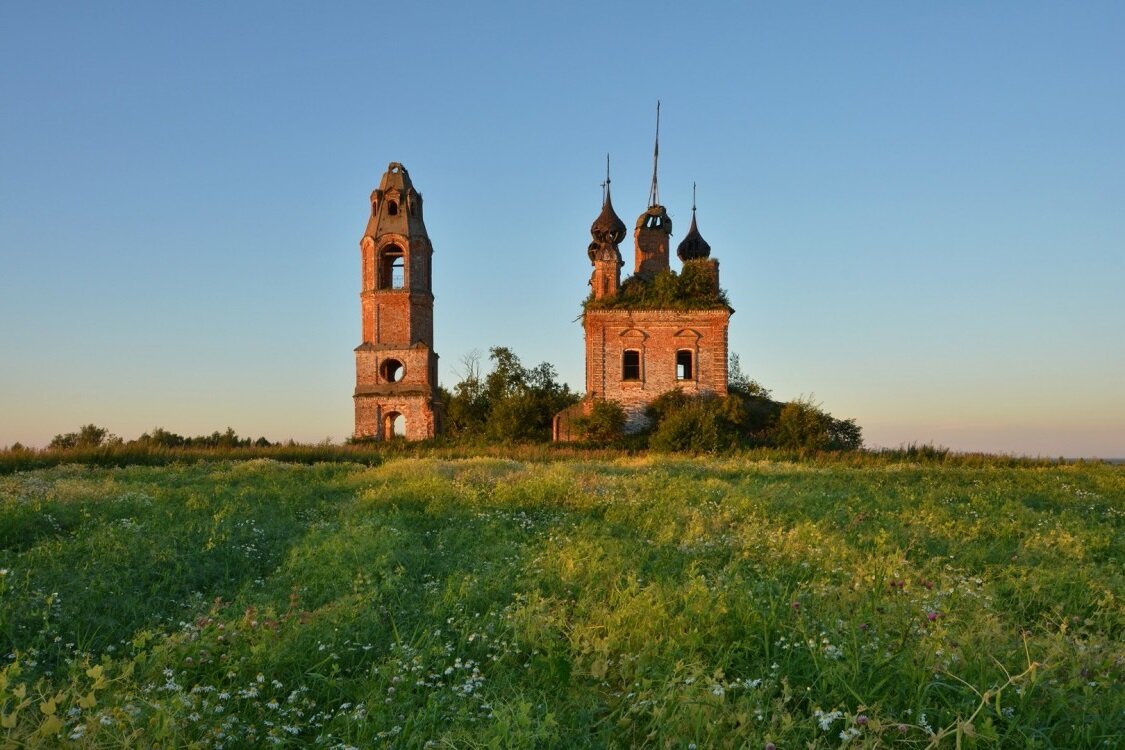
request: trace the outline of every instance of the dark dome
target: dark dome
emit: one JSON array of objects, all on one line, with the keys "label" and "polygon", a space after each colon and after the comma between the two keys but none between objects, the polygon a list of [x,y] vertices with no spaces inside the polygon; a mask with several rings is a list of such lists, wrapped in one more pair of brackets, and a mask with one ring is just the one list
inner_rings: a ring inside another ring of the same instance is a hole
[{"label": "dark dome", "polygon": [[681,261],[704,259],[709,257],[711,249],[710,245],[703,239],[698,230],[695,217],[694,210],[691,225],[686,235],[677,247],[677,254]]},{"label": "dark dome", "polygon": [[591,226],[590,232],[594,239],[600,242],[608,242],[617,245],[625,238],[627,229],[625,224],[615,212],[613,208],[609,190],[607,189],[604,203],[601,212]]}]

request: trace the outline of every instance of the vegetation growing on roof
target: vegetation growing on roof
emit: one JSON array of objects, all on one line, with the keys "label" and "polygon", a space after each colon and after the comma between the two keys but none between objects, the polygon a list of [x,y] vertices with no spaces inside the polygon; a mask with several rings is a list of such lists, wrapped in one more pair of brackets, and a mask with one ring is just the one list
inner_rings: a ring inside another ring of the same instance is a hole
[{"label": "vegetation growing on roof", "polygon": [[647,281],[635,276],[625,280],[616,295],[595,299],[592,293],[583,304],[585,310],[627,309],[631,310],[650,309],[693,310],[722,309],[731,307],[725,291],[717,287],[711,265],[703,261],[690,261],[685,263],[680,273],[670,270],[662,271]]}]

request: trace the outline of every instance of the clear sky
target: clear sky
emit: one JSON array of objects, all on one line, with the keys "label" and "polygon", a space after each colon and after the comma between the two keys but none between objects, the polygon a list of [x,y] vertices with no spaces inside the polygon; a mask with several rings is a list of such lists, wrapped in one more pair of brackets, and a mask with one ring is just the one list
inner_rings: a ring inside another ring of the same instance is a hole
[{"label": "clear sky", "polygon": [[783,399],[811,394],[836,416],[856,418],[873,446],[932,441],[957,449],[1068,456],[1125,456],[1125,3],[956,2],[502,3],[106,2],[2,3],[0,22],[0,443],[42,444],[91,421],[129,439],[157,425],[187,435],[234,427],[242,435],[340,441],[352,431],[353,347],[359,343],[359,248],[371,193],[389,161],[403,162],[424,197],[434,256],[435,343],[447,387],[467,352],[508,345],[529,365],[550,360],[573,389],[583,390],[580,303],[587,291],[589,226],[599,211],[605,154],[612,153],[615,207],[629,224],[647,205],[656,99],[662,100],[660,186],[680,240],[690,220],[691,182],[698,182],[699,221],[734,307],[729,343],[748,373]]}]

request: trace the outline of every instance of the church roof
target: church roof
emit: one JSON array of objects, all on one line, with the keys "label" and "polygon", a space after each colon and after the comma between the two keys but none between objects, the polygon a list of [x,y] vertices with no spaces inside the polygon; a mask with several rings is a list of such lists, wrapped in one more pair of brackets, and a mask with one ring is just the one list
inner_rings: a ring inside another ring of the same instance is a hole
[{"label": "church roof", "polygon": [[406,169],[401,163],[395,162],[391,162],[381,179],[380,190],[398,189],[403,194],[414,189],[409,174]]}]

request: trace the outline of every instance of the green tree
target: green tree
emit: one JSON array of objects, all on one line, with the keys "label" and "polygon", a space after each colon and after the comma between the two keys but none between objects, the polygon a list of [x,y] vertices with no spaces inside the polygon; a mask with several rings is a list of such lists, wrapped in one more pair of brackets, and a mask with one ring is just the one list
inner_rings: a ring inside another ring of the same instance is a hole
[{"label": "green tree", "polygon": [[109,433],[107,429],[93,424],[88,424],[81,427],[78,432],[55,435],[47,447],[51,449],[95,448],[105,444],[120,442],[118,438]]},{"label": "green tree", "polygon": [[555,368],[546,361],[530,369],[524,367],[516,354],[506,347],[494,347],[490,350],[491,370],[484,378],[480,374],[478,357],[474,352],[465,358],[462,379],[453,389],[442,393],[450,434],[467,439],[475,438],[495,442],[549,441],[553,415],[577,401],[577,396],[558,380]]},{"label": "green tree", "polygon": [[771,395],[770,391],[744,373],[741,367],[739,354],[731,352],[728,362],[728,390],[746,396],[754,396],[769,399]]},{"label": "green tree", "polygon": [[168,431],[161,427],[154,427],[151,433],[144,433],[136,440],[139,443],[167,448],[181,447],[186,443],[185,438],[181,435]]},{"label": "green tree", "polygon": [[689,396],[677,389],[660,395],[645,411],[652,424],[648,443],[651,448],[662,451],[715,452],[732,449],[746,443],[746,431],[744,425],[747,413],[742,398],[736,395],[721,397],[710,394]]},{"label": "green tree", "polygon": [[802,398],[786,403],[782,408],[772,435],[773,440],[778,447],[797,450],[818,450],[827,448],[829,440],[827,415],[809,398]]},{"label": "green tree", "polygon": [[455,385],[452,392],[441,387],[440,394],[444,407],[446,423],[446,431],[451,435],[457,437],[483,434],[489,411],[489,401],[480,372],[480,353],[474,350],[462,358],[461,380]]},{"label": "green tree", "polygon": [[862,447],[862,430],[853,419],[839,420],[832,417],[810,396],[791,401],[783,406],[771,435],[772,440],[778,447],[799,450],[854,450]]}]

